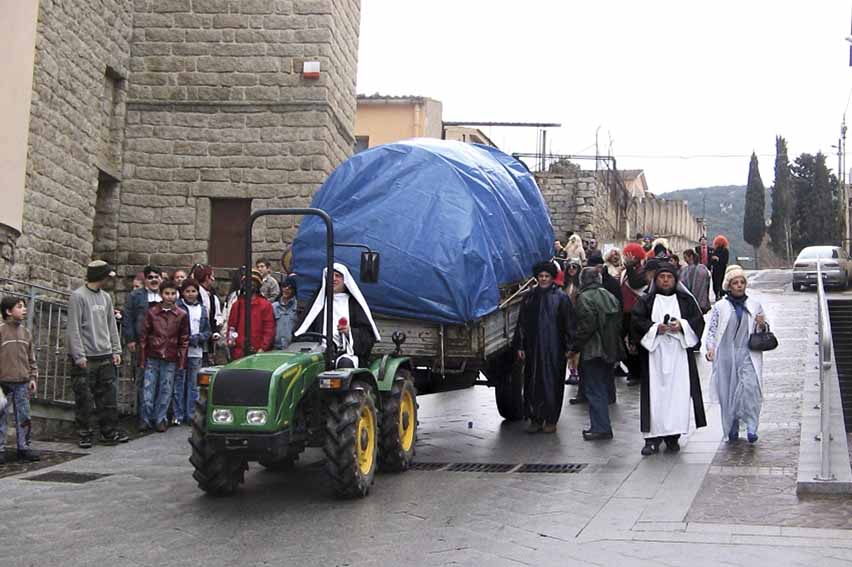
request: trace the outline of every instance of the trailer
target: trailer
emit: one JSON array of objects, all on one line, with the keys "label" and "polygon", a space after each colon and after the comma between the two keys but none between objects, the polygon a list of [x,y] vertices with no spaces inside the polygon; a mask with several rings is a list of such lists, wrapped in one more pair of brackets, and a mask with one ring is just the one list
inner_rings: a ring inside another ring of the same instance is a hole
[{"label": "trailer", "polygon": [[[507,419],[521,419],[522,377],[511,344],[518,316],[522,289],[530,277],[530,269],[536,262],[550,258],[554,238],[548,210],[532,174],[518,161],[493,147],[430,139],[416,139],[380,146],[355,155],[339,166],[317,192],[310,206],[327,212],[333,218],[340,241],[335,257],[346,264],[354,275],[359,271],[357,251],[345,242],[360,242],[381,254],[382,278],[377,284],[363,286],[362,290],[383,338],[398,332],[405,335],[404,355],[410,359],[418,391],[424,393],[482,384],[495,387],[498,411]],[[319,252],[324,236],[322,225],[314,218],[305,218],[293,245],[294,269],[299,279],[299,301],[308,304],[319,286]],[[373,347],[376,354],[390,354],[394,348],[386,339]]]}]

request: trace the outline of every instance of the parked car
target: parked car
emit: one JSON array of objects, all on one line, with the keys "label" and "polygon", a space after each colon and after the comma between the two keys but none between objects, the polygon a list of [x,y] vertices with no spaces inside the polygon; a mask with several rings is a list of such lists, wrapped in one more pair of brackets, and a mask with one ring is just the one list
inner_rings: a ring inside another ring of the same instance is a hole
[{"label": "parked car", "polygon": [[811,246],[803,249],[799,254],[794,264],[792,289],[796,291],[811,285],[816,285],[817,279],[817,263],[821,262],[824,285],[838,287],[844,289],[848,288],[850,275],[852,271],[852,264],[849,256],[845,250],[837,246]]}]

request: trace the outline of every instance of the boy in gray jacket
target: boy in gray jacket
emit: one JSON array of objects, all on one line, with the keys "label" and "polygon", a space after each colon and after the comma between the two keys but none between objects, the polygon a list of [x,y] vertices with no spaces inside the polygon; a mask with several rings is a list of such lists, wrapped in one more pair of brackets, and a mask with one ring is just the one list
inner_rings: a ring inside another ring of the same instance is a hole
[{"label": "boy in gray jacket", "polygon": [[117,368],[121,363],[121,346],[111,296],[101,289],[115,273],[110,265],[103,261],[94,261],[88,264],[86,277],[87,283],[74,291],[69,300],[67,330],[67,349],[73,364],[71,373],[74,383],[76,420],[81,448],[91,448],[93,441],[94,420],[96,417],[101,433],[101,441],[110,444],[128,442],[128,435],[117,428]]}]

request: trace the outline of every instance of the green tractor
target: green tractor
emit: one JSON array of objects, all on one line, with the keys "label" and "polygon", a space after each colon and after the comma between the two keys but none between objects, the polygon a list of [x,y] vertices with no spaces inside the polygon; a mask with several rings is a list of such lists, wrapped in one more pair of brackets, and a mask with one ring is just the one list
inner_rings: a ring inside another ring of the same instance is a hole
[{"label": "green tractor", "polygon": [[[231,495],[243,480],[249,462],[257,462],[271,471],[290,469],[306,447],[322,447],[325,454],[325,467],[336,494],[342,497],[365,497],[370,490],[377,468],[387,471],[406,471],[410,466],[415,448],[418,408],[410,360],[399,355],[405,334],[394,332],[395,351],[375,359],[365,368],[335,368],[336,353],[332,335],[332,308],[324,311],[327,333],[304,333],[286,349],[252,354],[250,340],[244,340],[246,356],[223,366],[203,369],[199,375],[200,394],[189,440],[192,450],[190,460],[198,486],[209,495]],[[246,243],[246,266],[251,266],[252,252],[251,230],[256,219],[270,215],[315,215],[324,219],[327,235],[326,306],[332,305],[332,270],[335,246],[332,221],[328,214],[318,209],[263,209],[254,212],[249,219]],[[378,254],[368,249],[361,256],[361,280],[368,283],[378,281]],[[244,337],[251,337],[251,309],[246,309]],[[251,277],[246,277],[243,291],[249,303],[252,294]],[[367,248],[361,245],[336,243],[340,246]]]}]

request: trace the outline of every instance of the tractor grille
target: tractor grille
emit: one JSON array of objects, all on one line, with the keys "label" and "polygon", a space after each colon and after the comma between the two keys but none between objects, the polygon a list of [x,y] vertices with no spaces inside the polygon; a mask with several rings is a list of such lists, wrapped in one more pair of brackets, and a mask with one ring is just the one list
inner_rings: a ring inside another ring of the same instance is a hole
[{"label": "tractor grille", "polygon": [[269,385],[272,373],[264,370],[234,369],[223,369],[215,375],[212,390],[212,405],[252,406],[266,406],[268,402]]}]

